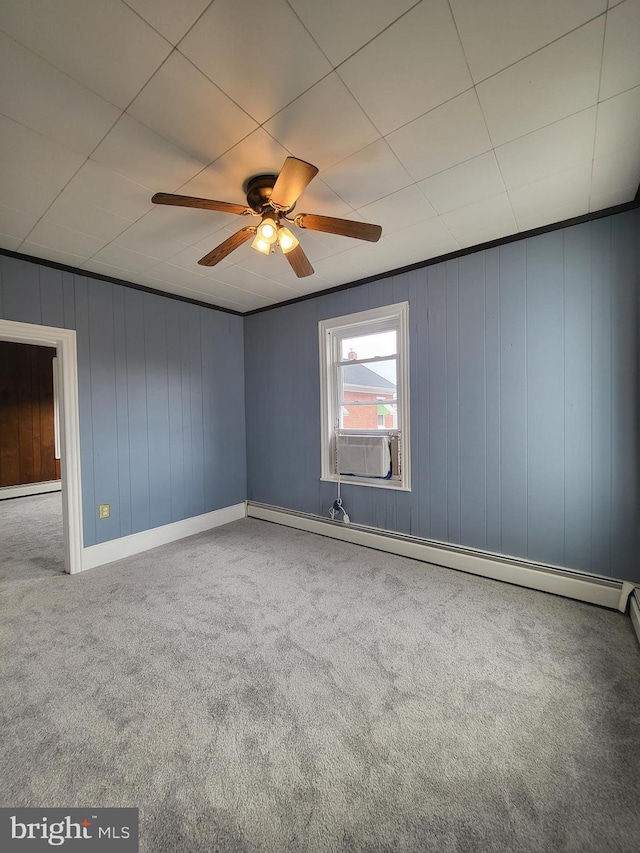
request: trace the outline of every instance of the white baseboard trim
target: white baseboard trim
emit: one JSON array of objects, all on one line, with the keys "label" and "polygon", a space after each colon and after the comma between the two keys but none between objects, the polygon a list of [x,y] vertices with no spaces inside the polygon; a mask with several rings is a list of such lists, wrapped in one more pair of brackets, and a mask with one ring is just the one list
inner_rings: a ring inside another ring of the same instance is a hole
[{"label": "white baseboard trim", "polygon": [[562,568],[540,564],[432,542],[424,539],[356,525],[347,525],[317,516],[248,501],[247,516],[276,523],[448,568],[465,572],[618,610],[621,597],[622,581]]},{"label": "white baseboard trim", "polygon": [[635,631],[638,642],[640,643],[640,589],[636,588],[630,597],[630,614],[632,625]]},{"label": "white baseboard trim", "polygon": [[82,554],[82,571],[132,556],[147,550],[161,546],[180,539],[200,533],[245,517],[246,513],[246,502],[238,504],[137,533],[84,548]]},{"label": "white baseboard trim", "polygon": [[21,485],[2,487],[0,489],[0,500],[29,496],[59,491],[62,489],[61,480],[54,480],[42,482]]}]

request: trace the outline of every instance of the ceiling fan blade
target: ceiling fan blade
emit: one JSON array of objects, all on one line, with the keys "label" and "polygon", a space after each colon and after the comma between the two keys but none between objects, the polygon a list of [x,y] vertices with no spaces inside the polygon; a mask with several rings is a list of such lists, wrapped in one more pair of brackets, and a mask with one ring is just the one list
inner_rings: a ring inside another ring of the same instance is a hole
[{"label": "ceiling fan blade", "polygon": [[214,266],[222,260],[233,251],[239,247],[248,240],[255,236],[256,228],[250,226],[242,229],[234,234],[198,261],[198,264],[206,266]]},{"label": "ceiling fan blade", "polygon": [[203,209],[242,215],[248,211],[247,207],[232,203],[194,197],[164,193],[157,193],[152,196],[152,202],[156,204],[160,204]]},{"label": "ceiling fan blade", "polygon": [[314,273],[314,270],[301,246],[299,245],[293,249],[286,253],[285,256],[298,278],[305,277]]},{"label": "ceiling fan blade", "polygon": [[291,208],[308,185],[318,172],[317,167],[293,157],[287,157],[276,181],[271,194],[271,201],[283,208],[287,209]]},{"label": "ceiling fan blade", "polygon": [[295,224],[302,228],[350,237],[377,243],[382,233],[381,226],[362,222],[312,214],[300,214],[295,217]]}]

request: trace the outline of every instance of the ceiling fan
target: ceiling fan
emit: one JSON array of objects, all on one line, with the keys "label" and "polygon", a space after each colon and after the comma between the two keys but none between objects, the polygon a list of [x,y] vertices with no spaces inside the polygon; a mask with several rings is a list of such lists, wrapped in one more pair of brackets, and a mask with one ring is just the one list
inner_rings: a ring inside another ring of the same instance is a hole
[{"label": "ceiling fan", "polygon": [[380,226],[356,221],[318,215],[302,213],[291,219],[291,214],[299,197],[318,172],[315,166],[294,157],[287,157],[279,174],[265,174],[256,176],[247,181],[246,190],[247,206],[226,202],[166,193],[155,193],[152,198],[153,203],[203,209],[258,217],[262,221],[256,226],[249,226],[242,228],[198,261],[203,266],[214,266],[247,241],[253,238],[252,247],[265,254],[273,253],[277,242],[297,277],[303,277],[313,274],[314,270],[295,236],[282,222],[293,224],[300,228],[340,235],[375,242],[380,238],[382,231]]}]

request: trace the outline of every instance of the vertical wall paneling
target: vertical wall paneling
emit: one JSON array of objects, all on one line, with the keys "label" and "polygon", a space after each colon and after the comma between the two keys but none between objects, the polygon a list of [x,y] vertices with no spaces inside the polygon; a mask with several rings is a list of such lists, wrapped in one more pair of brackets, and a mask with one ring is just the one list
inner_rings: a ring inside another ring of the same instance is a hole
[{"label": "vertical wall paneling", "polygon": [[74,275],[75,310],[77,337],[78,381],[81,471],[82,487],[83,540],[84,546],[96,544],[96,525],[98,508],[95,499],[95,486],[92,401],[93,389],[91,366],[89,306],[88,282],[86,277]]},{"label": "vertical wall paneling", "polygon": [[201,322],[200,313],[193,306],[189,306],[189,369],[190,403],[191,441],[192,450],[191,483],[193,515],[202,513],[205,501],[204,474],[204,467],[203,382],[201,328]]},{"label": "vertical wall paneling", "polygon": [[144,294],[128,289],[125,293],[125,327],[129,437],[132,532],[134,533],[151,528],[150,501],[147,400],[144,321]]},{"label": "vertical wall paneling", "polygon": [[428,268],[427,342],[426,365],[429,392],[428,405],[424,416],[428,419],[428,451],[429,469],[427,475],[429,498],[429,522],[428,526],[429,536],[437,540],[447,541],[447,438],[446,355],[446,291],[445,270],[443,264]]},{"label": "vertical wall paneling", "polygon": [[127,382],[127,356],[125,310],[125,288],[113,288],[115,396],[115,409],[117,440],[118,511],[120,526],[120,536],[129,535],[133,532],[131,498],[131,459],[129,441],[129,416]]},{"label": "vertical wall paneling", "polygon": [[[611,553],[612,573],[618,574],[633,561],[638,562],[637,541],[639,502],[638,471],[638,445],[640,438],[637,391],[639,378],[640,347],[637,335],[638,311],[638,292],[640,288],[640,275],[636,278],[637,286],[634,291],[623,284],[631,279],[638,268],[638,254],[640,242],[640,227],[629,218],[612,220],[611,227],[612,339],[611,415],[612,445],[616,450],[611,456],[611,490],[612,500]],[[624,250],[629,243],[636,249],[633,255]]]},{"label": "vertical wall paneling", "polygon": [[165,320],[165,332],[167,349],[169,437],[170,444],[169,451],[171,516],[173,521],[186,516],[185,444],[184,409],[181,343],[183,338],[182,331],[182,322],[184,314],[184,306],[176,304],[175,309],[167,310]]},{"label": "vertical wall paneling", "polygon": [[564,278],[563,231],[556,231],[527,242],[527,401],[528,423],[528,523],[529,555],[536,553],[545,561],[564,564],[564,350],[563,340],[564,320]]},{"label": "vertical wall paneling", "polygon": [[499,287],[500,291],[500,472],[502,553],[521,556],[527,554],[527,383],[526,360],[526,240],[500,247]]},{"label": "vertical wall paneling", "polygon": [[171,505],[171,481],[170,458],[168,374],[165,314],[166,300],[161,297],[144,295],[144,356],[146,372],[147,416],[147,446],[149,469],[150,522],[152,528],[172,522]]},{"label": "vertical wall paneling", "polygon": [[486,407],[485,390],[486,386],[485,363],[485,254],[481,253],[477,256],[466,256],[459,260],[459,329],[461,348],[464,347],[464,356],[460,362],[459,394],[460,420],[461,534],[464,542],[478,548],[486,548]]},{"label": "vertical wall paneling", "polygon": [[59,328],[64,328],[64,307],[63,296],[62,271],[45,266],[39,268],[41,309],[41,321],[43,325]]},{"label": "vertical wall paneling", "polygon": [[586,223],[566,232],[564,238],[564,285],[565,289],[564,334],[564,428],[565,552],[567,564],[591,569],[592,546],[591,526],[592,460],[592,427],[591,420],[592,398],[591,366],[592,354],[592,294],[590,246],[591,242],[591,223]]},{"label": "vertical wall paneling", "polygon": [[0,341],[0,487],[21,485],[59,479],[59,461],[55,459],[53,381],[52,361],[55,355],[55,348]]},{"label": "vertical wall paneling", "polygon": [[499,553],[502,549],[500,482],[501,478],[500,455],[500,274],[500,251],[498,247],[485,252],[485,341],[486,423],[486,511],[487,547],[490,551]]},{"label": "vertical wall paneling", "polygon": [[75,303],[75,278],[74,274],[67,272],[62,272],[62,281],[63,317],[63,328],[76,329]]},{"label": "vertical wall paneling", "polygon": [[[343,493],[353,521],[534,560],[638,580],[638,424],[637,311],[639,210],[502,246],[343,291],[249,317],[245,322],[248,489],[253,500],[325,514],[337,491],[332,483],[320,483],[314,470],[320,448],[315,425],[319,385],[316,360],[318,320],[409,298],[410,303],[412,467],[412,493],[344,485]],[[283,340],[288,334],[299,358],[289,358]],[[273,424],[305,423],[304,429],[274,428]]]},{"label": "vertical wall paneling", "polygon": [[[77,329],[77,336],[83,525],[83,542],[87,546],[241,502],[246,494],[244,414],[243,319],[159,296],[0,255],[3,319]],[[203,367],[201,327],[207,330],[210,352]],[[111,504],[110,519],[97,519],[99,503]],[[202,409],[205,394],[209,403],[206,412]],[[208,475],[205,492],[205,467]]]},{"label": "vertical wall paneling", "polygon": [[38,267],[31,265],[31,268],[18,259],[2,256],[3,270],[3,307],[4,319],[9,319],[20,322],[42,324],[42,319],[39,276]]},{"label": "vertical wall paneling", "polygon": [[611,414],[612,378],[612,347],[611,324],[612,291],[611,270],[611,219],[603,219],[591,223],[592,309],[591,340],[591,371],[592,393],[591,417],[592,463],[592,570],[598,573],[609,574],[611,569],[611,485],[611,462],[612,448]]},{"label": "vertical wall paneling", "polygon": [[447,313],[446,341],[447,423],[447,542],[460,542],[460,417],[459,374],[460,350],[458,323],[459,306],[458,291],[458,265],[456,261],[450,261],[445,264],[446,309]]},{"label": "vertical wall paneling", "polygon": [[89,352],[92,389],[99,389],[99,393],[93,392],[91,396],[91,412],[93,440],[94,506],[88,509],[97,518],[99,504],[110,503],[110,518],[96,520],[96,542],[102,542],[120,536],[118,469],[118,437],[116,413],[116,391],[113,292],[112,285],[88,278]]}]

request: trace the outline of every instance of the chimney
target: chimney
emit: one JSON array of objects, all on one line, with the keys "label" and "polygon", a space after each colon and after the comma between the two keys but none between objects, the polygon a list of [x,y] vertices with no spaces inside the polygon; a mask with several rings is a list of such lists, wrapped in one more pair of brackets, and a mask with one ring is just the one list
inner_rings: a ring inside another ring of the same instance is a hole
[{"label": "chimney", "polygon": [[349,351],[348,355],[348,359],[351,360],[356,360],[357,358],[357,353],[351,348]]}]

